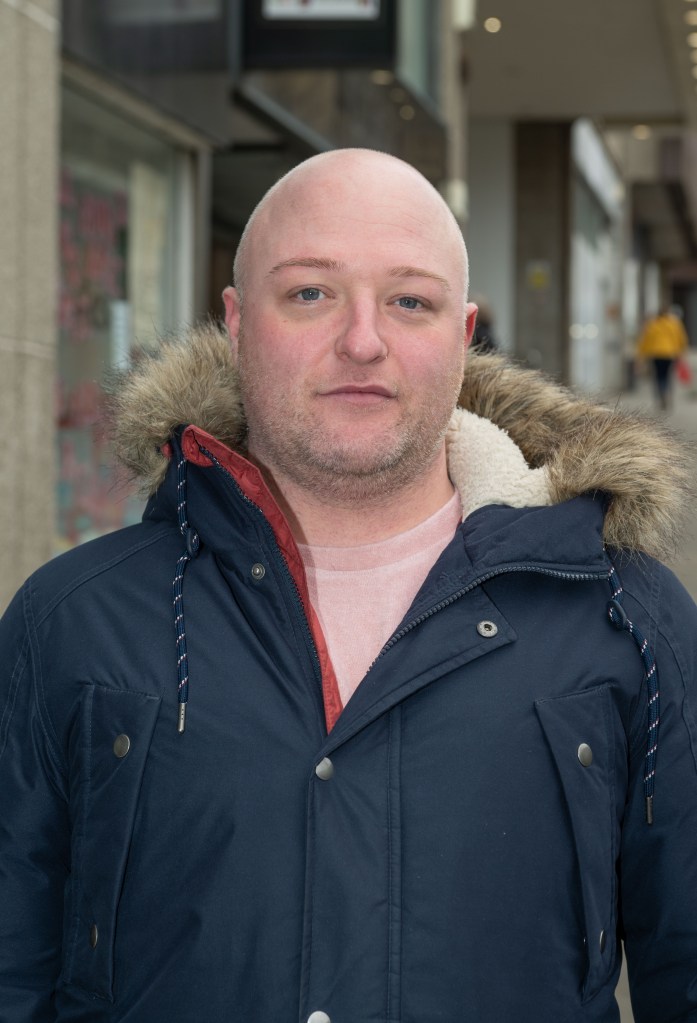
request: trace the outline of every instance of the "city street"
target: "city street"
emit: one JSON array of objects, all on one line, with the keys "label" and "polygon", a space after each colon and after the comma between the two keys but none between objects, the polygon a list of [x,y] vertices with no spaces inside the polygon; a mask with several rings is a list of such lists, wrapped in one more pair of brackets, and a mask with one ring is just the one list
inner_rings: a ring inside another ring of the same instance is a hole
[{"label": "city street", "polygon": [[[694,446],[695,479],[697,483],[697,354],[691,357],[693,382],[687,386],[676,383],[674,408],[667,416],[668,424]],[[689,516],[685,539],[682,546],[670,566],[697,601],[697,507]],[[656,414],[650,379],[643,378],[638,381],[635,391],[621,395],[618,404],[629,408],[645,410],[652,414]],[[632,1014],[624,970],[617,993],[622,1023],[634,1023]]]},{"label": "city street", "polygon": [[[666,415],[666,420],[670,427],[680,434],[695,448],[695,479],[697,485],[697,352],[690,357],[693,376],[692,384],[682,385],[676,382],[674,408]],[[673,560],[670,566],[692,595],[697,601],[697,506],[688,519],[685,540],[681,549]],[[621,395],[619,399],[620,406],[644,410],[653,415],[661,415],[655,409],[651,383],[647,377],[639,380],[635,391]]]}]

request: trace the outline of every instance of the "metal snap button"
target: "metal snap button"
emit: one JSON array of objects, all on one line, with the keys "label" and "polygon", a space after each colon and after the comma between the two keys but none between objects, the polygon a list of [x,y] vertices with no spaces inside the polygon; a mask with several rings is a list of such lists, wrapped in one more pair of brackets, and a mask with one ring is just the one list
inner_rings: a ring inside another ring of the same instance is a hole
[{"label": "metal snap button", "polygon": [[98,928],[96,924],[93,924],[90,929],[90,933],[89,938],[91,948],[94,949],[96,948],[98,941]]},{"label": "metal snap button", "polygon": [[130,738],[125,734],[120,734],[115,738],[113,745],[113,751],[116,757],[123,758],[128,754],[131,745]]},{"label": "metal snap button", "polygon": [[485,619],[477,624],[476,628],[479,635],[485,638],[492,638],[496,636],[498,632],[498,626],[493,622]]},{"label": "metal snap button", "polygon": [[331,779],[334,773],[334,769],[332,761],[328,757],[324,757],[315,767],[315,773],[318,778],[325,781]]},{"label": "metal snap button", "polygon": [[578,759],[582,766],[588,767],[592,764],[593,758],[593,753],[591,747],[585,743],[579,745],[577,752]]},{"label": "metal snap button", "polygon": [[254,580],[257,581],[261,580],[264,576],[266,571],[264,566],[260,563],[255,563],[251,569],[251,574]]},{"label": "metal snap button", "polygon": [[331,1023],[330,1017],[326,1013],[322,1011],[314,1011],[308,1018],[307,1023]]}]

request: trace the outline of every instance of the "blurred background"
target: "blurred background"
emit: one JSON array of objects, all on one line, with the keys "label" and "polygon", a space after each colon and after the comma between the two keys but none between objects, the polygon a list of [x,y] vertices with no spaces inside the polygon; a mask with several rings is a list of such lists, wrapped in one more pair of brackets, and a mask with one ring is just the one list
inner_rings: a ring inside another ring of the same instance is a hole
[{"label": "blurred background", "polygon": [[[0,606],[35,566],[66,547],[140,518],[141,505],[112,473],[101,425],[101,379],[136,351],[208,314],[218,316],[242,227],[258,199],[280,175],[312,154],[343,145],[379,148],[411,161],[440,189],[463,228],[471,256],[472,289],[482,306],[487,337],[522,363],[541,368],[576,388],[639,404],[652,401],[649,381],[635,375],[634,351],[645,317],[669,305],[697,343],[697,0],[159,0],[0,0],[0,423],[0,482],[6,495],[5,540],[0,549]],[[671,408],[679,427],[697,435],[697,404],[688,385]],[[632,1019],[623,993],[623,1020]]]},{"label": "blurred background", "polygon": [[0,561],[0,605],[31,570],[55,552],[138,518],[141,506],[113,476],[101,427],[101,381],[108,370],[124,365],[133,349],[157,345],[159,336],[210,314],[218,317],[240,232],[255,203],[281,174],[314,153],[338,146],[367,146],[394,153],[413,163],[440,189],[462,226],[471,254],[472,287],[496,344],[524,363],[546,370],[577,389],[614,395],[635,385],[633,355],[642,322],[662,304],[670,305],[697,342],[697,0],[344,0],[0,0],[0,419],[3,424],[0,478],[9,503]]}]

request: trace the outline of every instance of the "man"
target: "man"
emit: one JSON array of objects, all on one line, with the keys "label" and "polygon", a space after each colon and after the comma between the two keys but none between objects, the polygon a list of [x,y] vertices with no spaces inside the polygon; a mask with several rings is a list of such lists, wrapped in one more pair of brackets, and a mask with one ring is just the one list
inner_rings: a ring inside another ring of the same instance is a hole
[{"label": "man", "polygon": [[680,585],[652,558],[672,537],[687,477],[683,454],[652,427],[580,401],[541,378],[486,356],[468,362],[462,401],[471,411],[454,411],[475,311],[467,302],[467,262],[459,230],[437,193],[412,168],[384,154],[348,149],[302,163],[270,191],[250,221],[237,257],[235,287],[224,294],[230,342],[212,325],[136,368],[119,397],[119,452],[151,495],[142,524],[86,545],[47,565],[27,583],[3,622],[0,722],[0,1023],[541,1023],[618,1021],[614,993],[625,939],[637,1023],[694,1019],[697,1012],[697,726],[695,714],[695,609]]}]

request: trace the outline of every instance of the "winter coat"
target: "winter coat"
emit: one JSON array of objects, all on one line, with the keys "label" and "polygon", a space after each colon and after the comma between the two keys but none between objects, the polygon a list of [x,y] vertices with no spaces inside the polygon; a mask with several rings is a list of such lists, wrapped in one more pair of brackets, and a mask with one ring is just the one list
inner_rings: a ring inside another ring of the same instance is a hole
[{"label": "winter coat", "polygon": [[678,317],[669,314],[652,317],[645,326],[638,343],[637,354],[642,358],[673,360],[681,356],[688,348],[688,339],[684,326]]},{"label": "winter coat", "polygon": [[[674,577],[651,556],[671,540],[687,477],[684,457],[669,438],[635,418],[588,404],[495,356],[469,361],[462,410],[454,414],[447,440],[451,477],[462,493],[465,519],[345,709],[338,706],[332,671],[288,527],[255,469],[238,454],[244,428],[225,340],[211,328],[141,364],[119,399],[121,457],[140,472],[151,495],[142,523],[87,544],[47,564],[26,583],[3,620],[0,640],[0,1023],[618,1023],[614,994],[625,940],[637,1023],[697,1020],[697,624],[694,605]],[[178,694],[188,701],[183,732]]]}]

